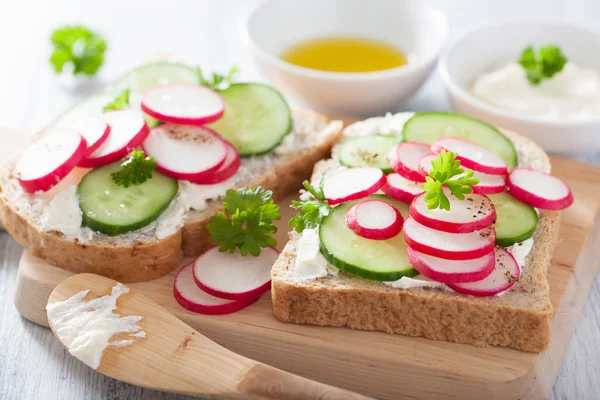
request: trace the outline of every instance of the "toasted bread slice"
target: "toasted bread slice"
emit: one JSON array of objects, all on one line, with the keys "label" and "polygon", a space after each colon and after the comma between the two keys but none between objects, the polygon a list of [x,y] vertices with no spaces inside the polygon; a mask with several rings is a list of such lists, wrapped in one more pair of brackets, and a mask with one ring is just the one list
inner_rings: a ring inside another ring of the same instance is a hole
[{"label": "toasted bread slice", "polygon": [[[293,231],[290,235],[290,240],[272,269],[272,294],[274,314],[280,321],[321,325],[346,326],[354,329],[373,330],[483,346],[499,345],[535,352],[543,351],[548,346],[553,309],[550,300],[547,273],[558,237],[559,223],[559,213],[552,211],[540,211],[532,250],[527,257],[520,279],[511,289],[499,296],[487,297],[468,296],[437,288],[421,288],[399,289],[374,281],[365,280],[340,271],[339,276],[330,275],[322,278],[307,280],[300,278],[295,270],[297,243],[300,236]],[[527,138],[511,132],[504,132],[513,142],[518,153],[519,165],[550,172],[550,164],[546,153]],[[335,158],[319,162],[315,167],[312,181],[317,182],[323,177],[340,167]],[[350,125],[343,133],[349,135],[360,130]],[[377,124],[380,119],[371,119],[370,123]]]},{"label": "toasted bread slice", "polygon": [[[25,195],[12,173],[14,161],[8,163],[0,174],[0,217],[6,229],[16,240],[33,254],[51,263],[77,273],[89,272],[99,274],[123,282],[134,282],[154,279],[168,273],[180,264],[184,256],[194,256],[214,245],[205,227],[211,217],[222,209],[222,201],[210,199],[202,210],[189,210],[183,216],[183,220],[176,232],[164,238],[157,237],[156,229],[150,226],[134,232],[113,237],[95,233],[90,241],[68,238],[61,232],[42,229],[39,207],[31,207],[31,196]],[[240,187],[260,185],[273,191],[275,200],[300,189],[302,181],[310,176],[314,163],[329,156],[331,147],[341,134],[342,121],[330,121],[323,115],[308,110],[293,110],[294,128],[282,145],[265,155],[243,160],[235,186]]]}]

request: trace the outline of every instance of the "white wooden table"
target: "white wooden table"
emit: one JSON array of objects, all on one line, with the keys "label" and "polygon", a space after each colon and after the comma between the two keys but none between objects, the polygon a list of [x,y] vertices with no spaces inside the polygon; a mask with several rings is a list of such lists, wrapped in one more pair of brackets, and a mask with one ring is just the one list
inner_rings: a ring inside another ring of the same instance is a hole
[{"label": "white wooden table", "polygon": [[[0,125],[34,132],[71,104],[91,93],[149,55],[161,51],[172,52],[190,62],[223,71],[235,63],[241,66],[244,79],[259,79],[247,58],[237,34],[237,23],[251,2],[240,0],[170,0],[113,0],[93,1],[69,0],[7,1],[0,3],[0,61]],[[78,362],[61,347],[49,330],[35,325],[20,317],[13,305],[13,298],[17,264],[23,249],[5,233],[0,235],[0,399],[181,399],[185,397],[147,390],[107,378]],[[492,21],[523,17],[553,17],[597,28],[600,17],[600,0],[447,0],[437,2],[448,13],[453,38],[477,25]],[[600,399],[600,275],[598,275],[551,395],[552,399]],[[100,31],[108,38],[109,50],[105,66],[97,80],[79,83],[65,77],[55,78],[48,64],[49,48],[48,39],[52,28],[67,23],[80,23]],[[412,99],[400,108],[406,110],[450,109],[435,73],[425,87]],[[588,157],[589,161],[600,163],[599,155]],[[598,48],[599,43],[590,43],[590,48]]]}]

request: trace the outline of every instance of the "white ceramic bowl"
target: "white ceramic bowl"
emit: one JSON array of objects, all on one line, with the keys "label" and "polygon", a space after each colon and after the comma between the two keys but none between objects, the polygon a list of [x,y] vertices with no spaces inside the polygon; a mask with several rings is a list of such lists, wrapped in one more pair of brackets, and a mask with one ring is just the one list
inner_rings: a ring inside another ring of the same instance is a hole
[{"label": "white ceramic bowl", "polygon": [[[251,57],[262,74],[270,83],[298,101],[314,109],[337,114],[363,116],[380,114],[398,109],[401,102],[418,90],[430,74],[447,38],[447,20],[443,13],[419,0],[264,0],[254,7],[242,23],[241,33],[249,48]],[[343,73],[319,71],[293,65],[282,60],[280,56],[287,49],[309,39],[330,36],[348,36],[374,39],[388,43],[406,52],[409,57],[409,65],[381,71],[364,73]]]},{"label": "white ceramic bowl", "polygon": [[488,25],[475,29],[450,45],[441,56],[439,62],[440,74],[454,108],[458,112],[470,115],[488,122],[494,125],[515,131],[529,137],[550,152],[574,155],[600,152],[600,117],[586,120],[572,120],[554,121],[538,117],[532,117],[507,111],[483,101],[472,94],[470,90],[476,78],[493,69],[518,59],[523,49],[529,45],[539,46],[554,43],[560,46],[569,59],[582,66],[593,68],[600,73],[600,54],[597,50],[600,39],[600,35],[573,24],[544,20],[524,20]]}]

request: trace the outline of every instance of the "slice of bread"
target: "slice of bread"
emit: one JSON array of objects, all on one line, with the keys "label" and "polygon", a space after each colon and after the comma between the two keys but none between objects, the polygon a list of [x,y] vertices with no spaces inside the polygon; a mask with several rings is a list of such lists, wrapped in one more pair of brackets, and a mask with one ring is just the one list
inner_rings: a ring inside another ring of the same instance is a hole
[{"label": "slice of bread", "polygon": [[[300,236],[292,231],[289,241],[272,270],[272,294],[274,315],[279,319],[286,322],[350,327],[354,329],[373,330],[483,346],[499,345],[535,352],[543,351],[548,346],[553,309],[550,300],[547,273],[558,237],[559,223],[559,213],[551,211],[540,211],[538,226],[534,235],[534,246],[526,259],[520,279],[513,287],[500,296],[486,297],[469,296],[438,288],[421,288],[399,289],[374,281],[365,280],[340,271],[339,276],[329,275],[325,277],[309,280],[302,279],[295,271],[297,243]],[[520,165],[550,173],[550,164],[546,153],[527,138],[511,132],[503,132],[512,140],[518,153]],[[335,159],[336,151],[334,147],[333,152],[334,159],[319,162],[315,167],[312,180],[316,182],[341,166]],[[343,133],[347,136],[359,132],[369,132],[364,126],[349,126]],[[375,126],[381,122],[381,118],[365,121]]]},{"label": "slice of bread", "polygon": [[[222,209],[222,202],[218,200],[208,200],[205,208],[198,211],[191,209],[183,215],[182,222],[175,232],[166,237],[157,237],[156,227],[152,225],[134,232],[113,237],[95,233],[91,240],[71,239],[59,231],[44,230],[41,223],[39,207],[32,207],[32,196],[25,194],[12,173],[15,160],[7,163],[0,174],[0,217],[6,230],[22,245],[34,255],[42,258],[53,264],[77,273],[89,272],[99,274],[123,282],[133,282],[151,280],[166,274],[178,266],[185,256],[194,256],[214,245],[205,227],[211,217]],[[294,128],[281,145],[266,155],[244,159],[235,179],[235,188],[260,185],[273,191],[275,200],[281,198],[299,189],[303,180],[308,178],[316,162],[329,156],[331,147],[341,134],[342,121],[330,121],[323,115],[307,110],[293,110]]]}]

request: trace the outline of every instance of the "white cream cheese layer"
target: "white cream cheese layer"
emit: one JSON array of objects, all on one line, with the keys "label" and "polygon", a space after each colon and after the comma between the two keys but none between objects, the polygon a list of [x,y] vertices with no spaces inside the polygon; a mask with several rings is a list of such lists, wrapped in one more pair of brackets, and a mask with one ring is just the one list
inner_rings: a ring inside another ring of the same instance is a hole
[{"label": "white cream cheese layer", "polygon": [[397,281],[383,282],[382,283],[395,288],[400,289],[423,288],[435,288],[446,289],[450,290],[447,286],[440,282],[434,281],[428,278],[421,275],[418,275],[414,277],[403,277]]},{"label": "white cream cheese layer", "polygon": [[79,201],[76,186],[71,185],[57,194],[48,202],[43,207],[40,218],[40,222],[41,226],[44,231],[58,231],[64,234],[68,240],[78,239],[79,242],[86,243],[90,240],[92,235],[91,231],[84,232],[82,228],[82,212],[79,206]]},{"label": "white cream cheese layer", "polygon": [[339,269],[329,264],[320,251],[320,246],[318,233],[316,229],[305,229],[302,233],[297,245],[297,250],[295,268],[297,274],[302,280],[314,279],[330,275],[337,276],[339,273]]},{"label": "white cream cheese layer", "polygon": [[[142,316],[127,316],[123,317],[112,312],[116,309],[116,301],[121,295],[129,292],[128,288],[119,283],[112,288],[111,294],[85,302],[83,300],[90,290],[81,291],[65,301],[48,304],[47,309],[48,319],[55,333],[71,354],[89,366],[95,369],[99,367],[104,350],[110,345],[120,347],[131,345],[139,338],[144,338],[146,334],[137,323],[141,320]],[[123,333],[129,333],[134,339],[109,342],[111,337]]]},{"label": "white cream cheese layer", "polygon": [[515,244],[507,248],[507,250],[515,259],[520,268],[522,270],[526,262],[527,257],[530,253],[533,247],[534,242],[532,237],[524,241],[519,243],[515,243]]}]

